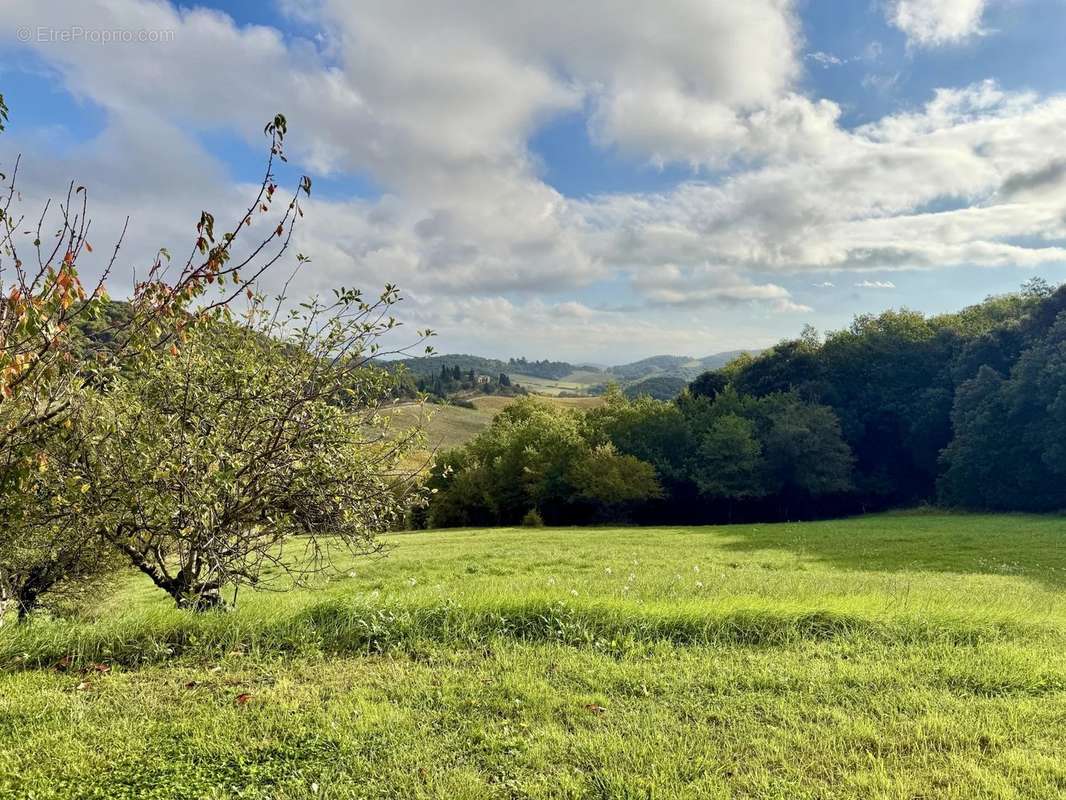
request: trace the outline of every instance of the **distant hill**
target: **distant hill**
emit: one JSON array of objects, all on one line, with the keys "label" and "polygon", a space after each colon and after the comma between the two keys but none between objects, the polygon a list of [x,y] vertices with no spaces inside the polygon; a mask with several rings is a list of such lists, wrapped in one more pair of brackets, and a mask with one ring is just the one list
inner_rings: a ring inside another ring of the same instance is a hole
[{"label": "distant hill", "polygon": [[[684,385],[706,371],[721,368],[744,352],[757,352],[736,350],[709,355],[701,358],[672,355],[659,355],[616,366],[602,366],[583,362],[579,364],[548,360],[531,361],[524,358],[512,358],[506,361],[466,354],[451,354],[405,359],[389,363],[403,366],[415,376],[431,377],[439,373],[443,365],[449,368],[456,366],[465,373],[472,369],[479,374],[490,375],[507,374],[513,380],[535,393],[549,395],[598,393],[609,383],[618,383],[629,395],[645,394],[666,398],[675,396]],[[651,379],[659,379],[638,390],[637,385]]]},{"label": "distant hill", "polygon": [[757,353],[759,351],[749,351],[738,350],[714,354],[700,358],[693,358],[684,356],[664,355],[650,357],[627,364],[608,368],[607,372],[624,380],[640,380],[655,375],[668,375],[680,377],[690,381],[704,372],[721,368],[740,355],[745,352]]},{"label": "distant hill", "polygon": [[409,358],[386,362],[382,365],[390,367],[403,366],[415,376],[431,377],[439,373],[443,365],[451,368],[457,365],[463,373],[473,369],[476,373],[490,375],[514,371],[506,361],[465,354],[447,354]]}]

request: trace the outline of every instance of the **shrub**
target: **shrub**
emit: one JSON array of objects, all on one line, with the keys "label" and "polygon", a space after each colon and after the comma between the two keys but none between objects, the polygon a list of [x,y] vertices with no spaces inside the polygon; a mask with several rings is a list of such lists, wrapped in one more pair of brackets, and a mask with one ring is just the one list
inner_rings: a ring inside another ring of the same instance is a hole
[{"label": "shrub", "polygon": [[545,523],[540,513],[535,509],[530,509],[524,516],[521,523],[523,527],[531,527],[535,528],[544,527]]}]

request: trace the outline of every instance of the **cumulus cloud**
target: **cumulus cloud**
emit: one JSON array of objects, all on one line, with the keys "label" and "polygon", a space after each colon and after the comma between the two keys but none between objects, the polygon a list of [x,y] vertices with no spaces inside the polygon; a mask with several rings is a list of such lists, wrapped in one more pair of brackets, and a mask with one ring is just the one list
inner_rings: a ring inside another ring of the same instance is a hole
[{"label": "cumulus cloud", "polygon": [[[782,317],[811,311],[789,291],[806,274],[926,269],[957,265],[1034,267],[1066,260],[1066,173],[1054,153],[1066,123],[1066,97],[1005,91],[993,82],[938,90],[925,104],[852,129],[840,125],[841,108],[797,89],[803,61],[793,3],[780,0],[708,4],[702,0],[546,2],[285,0],[282,8],[318,35],[307,41],[261,26],[240,26],[224,13],[142,0],[57,0],[44,4],[16,4],[0,18],[0,36],[12,40],[19,25],[174,30],[172,41],[148,44],[32,43],[36,56],[74,96],[104,109],[106,124],[99,136],[56,153],[42,152],[31,131],[18,141],[6,133],[0,145],[26,153],[23,189],[35,200],[75,179],[89,186],[96,206],[97,238],[105,241],[131,212],[135,230],[123,253],[131,266],[146,262],[161,244],[179,250],[207,197],[216,212],[239,214],[246,191],[203,146],[203,135],[223,130],[259,147],[263,122],[281,109],[290,117],[289,153],[295,165],[318,176],[367,174],[382,191],[373,198],[312,197],[296,246],[314,259],[298,287],[310,293],[336,285],[400,283],[416,321],[463,336],[534,336],[562,347],[621,340],[627,324],[645,331],[662,350],[689,351],[686,326],[710,336],[685,313],[712,307],[737,319],[753,311]],[[555,115],[586,113],[591,139],[601,147],[640,162],[726,168],[722,178],[685,180],[667,191],[565,197],[542,180],[528,142]],[[979,32],[984,3],[899,1],[889,17],[917,44],[947,43]],[[605,311],[589,300],[588,286],[624,286],[628,311]],[[815,52],[805,59],[828,67],[843,59]]]},{"label": "cumulus cloud", "polygon": [[[996,266],[1012,264],[1030,266],[1062,261],[1066,253],[1055,243],[1066,235],[1063,220],[1066,197],[1054,192],[1024,201],[996,194],[1008,177],[1043,169],[1066,120],[1066,98],[1004,93],[993,84],[983,83],[961,90],[939,91],[922,110],[889,116],[850,132],[827,128],[821,156],[774,163],[737,174],[718,184],[691,182],[663,194],[598,198],[581,209],[598,233],[592,244],[600,260],[646,270],[663,263],[690,264],[712,252],[716,263],[740,273],[751,270],[787,274],[805,271],[846,270],[924,269],[965,264]],[[937,203],[949,199],[953,208],[937,210]],[[1018,243],[1019,237],[1030,237],[1025,247]]]},{"label": "cumulus cloud", "polygon": [[908,38],[908,42],[917,46],[928,47],[956,43],[982,33],[981,22],[988,0],[896,0],[886,7],[888,21],[903,32]]}]

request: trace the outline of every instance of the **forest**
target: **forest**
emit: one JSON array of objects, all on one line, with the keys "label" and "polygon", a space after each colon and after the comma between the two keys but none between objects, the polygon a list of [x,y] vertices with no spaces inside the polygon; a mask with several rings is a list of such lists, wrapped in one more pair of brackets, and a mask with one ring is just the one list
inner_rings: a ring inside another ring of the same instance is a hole
[{"label": "forest", "polygon": [[813,328],[756,356],[741,355],[723,368],[702,373],[674,401],[610,391],[602,408],[558,412],[528,399],[501,412],[490,429],[465,446],[440,456],[429,480],[433,493],[427,510],[415,518],[431,526],[514,524],[526,519],[554,524],[619,521],[646,523],[778,520],[826,517],[923,504],[1001,511],[1050,511],[1066,508],[1066,290],[1033,278],[1016,293],[994,297],[955,313],[931,316],[904,309],[857,317],[848,328],[821,336]]}]

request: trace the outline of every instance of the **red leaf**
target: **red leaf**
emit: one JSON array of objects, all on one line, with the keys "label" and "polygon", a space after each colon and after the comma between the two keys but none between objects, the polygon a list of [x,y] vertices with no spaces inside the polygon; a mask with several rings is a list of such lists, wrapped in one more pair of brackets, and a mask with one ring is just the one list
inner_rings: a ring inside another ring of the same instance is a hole
[{"label": "red leaf", "polygon": [[242,693],[237,695],[234,701],[236,705],[241,706],[245,705],[252,699],[253,695],[249,693]]}]

